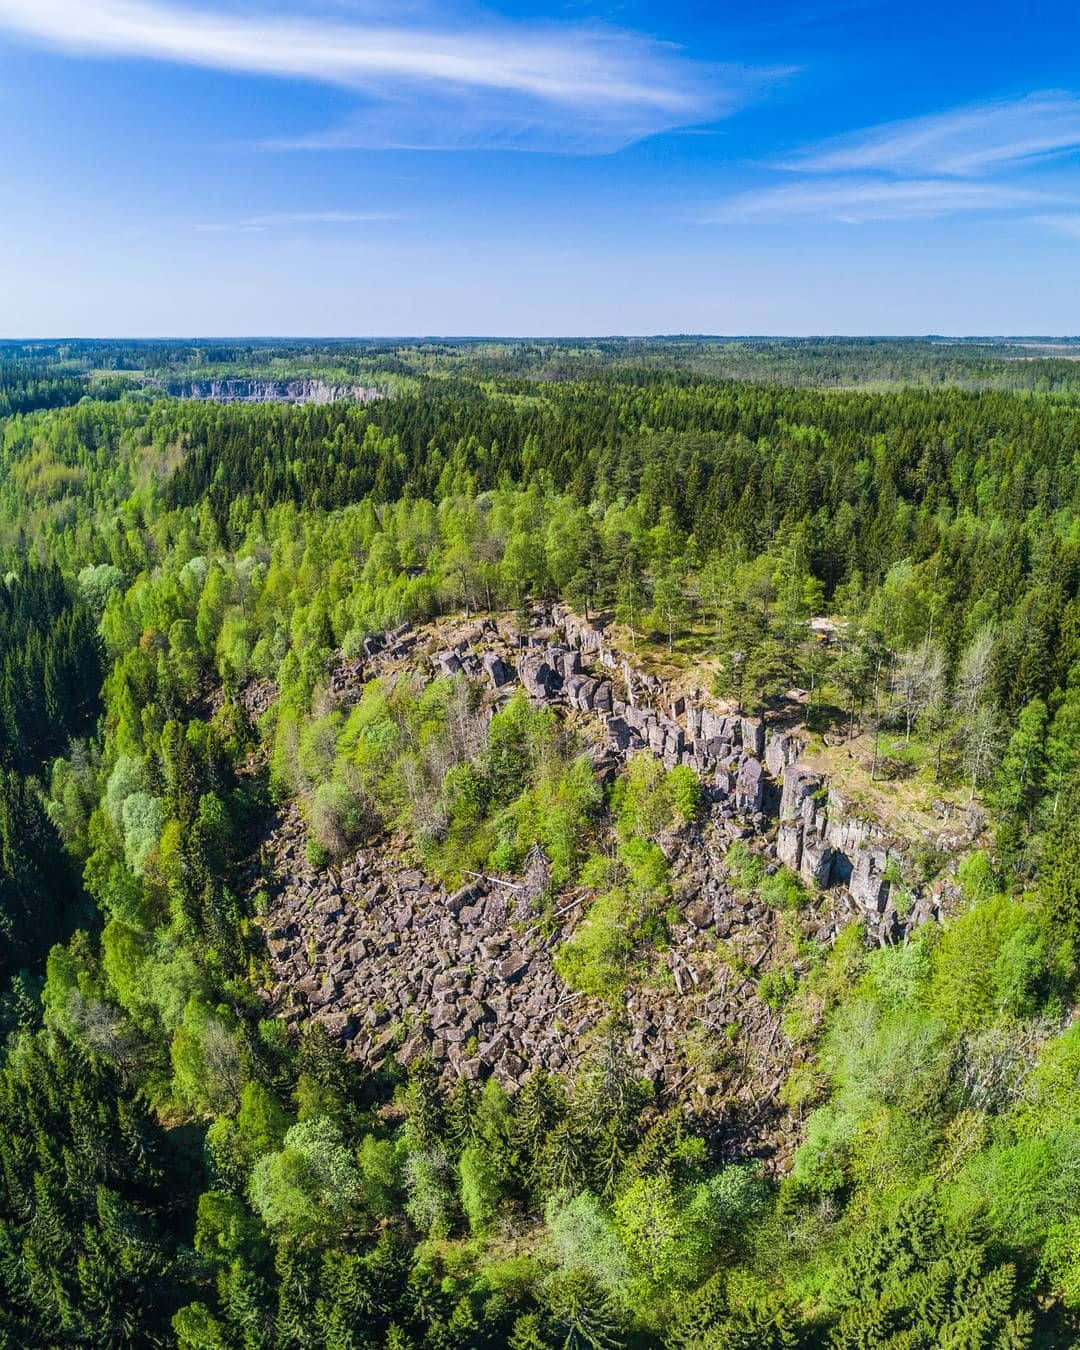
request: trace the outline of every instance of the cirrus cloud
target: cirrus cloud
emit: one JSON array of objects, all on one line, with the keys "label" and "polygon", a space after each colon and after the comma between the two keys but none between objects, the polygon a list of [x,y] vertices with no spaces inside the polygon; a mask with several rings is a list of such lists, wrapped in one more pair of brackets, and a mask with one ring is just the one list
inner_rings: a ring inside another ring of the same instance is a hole
[{"label": "cirrus cloud", "polygon": [[1046,91],[1011,100],[996,100],[954,110],[875,126],[819,144],[778,163],[779,168],[807,173],[878,172],[903,175],[975,176],[1080,149],[1080,98],[1070,92]]},{"label": "cirrus cloud", "polygon": [[293,4],[283,14],[189,7],[159,0],[0,0],[0,27],[74,54],[159,60],[252,75],[295,79],[343,88],[357,96],[359,107],[343,128],[315,136],[282,136],[272,145],[310,148],[369,147],[550,149],[589,152],[610,151],[646,136],[726,115],[789,71],[701,63],[691,60],[676,46],[619,29],[568,23],[527,23],[481,18],[428,21],[422,12],[409,23],[385,1],[345,17]]},{"label": "cirrus cloud", "polygon": [[1058,211],[1077,207],[1080,193],[1071,165],[1055,175],[1035,174],[1032,167],[1080,149],[1080,96],[1053,90],[873,126],[816,144],[769,164],[774,174],[784,174],[783,183],[728,198],[707,216],[709,222],[730,224],[808,216],[849,223],[926,218],[977,213],[1043,212],[1032,219],[1045,226]]},{"label": "cirrus cloud", "polygon": [[847,178],[829,182],[809,181],[752,191],[732,197],[705,215],[704,223],[729,224],[763,222],[811,216],[852,224],[881,220],[928,218],[960,213],[1042,208],[1058,199],[1049,194],[1006,185],[960,182],[946,179],[892,180]]},{"label": "cirrus cloud", "polygon": [[220,221],[195,224],[195,231],[202,233],[263,233],[279,227],[320,225],[331,226],[348,226],[396,221],[401,218],[391,213],[329,210],[324,211],[281,212],[229,221]]}]

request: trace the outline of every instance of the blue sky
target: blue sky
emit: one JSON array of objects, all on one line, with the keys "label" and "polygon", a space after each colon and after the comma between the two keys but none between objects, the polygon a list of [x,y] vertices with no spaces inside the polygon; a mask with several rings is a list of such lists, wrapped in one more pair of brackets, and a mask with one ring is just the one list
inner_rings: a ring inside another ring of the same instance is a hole
[{"label": "blue sky", "polygon": [[844,0],[736,4],[646,0],[480,5],[435,0],[0,0],[0,335],[793,333],[1076,333],[1080,327],[1080,20],[1076,3],[855,3]]}]

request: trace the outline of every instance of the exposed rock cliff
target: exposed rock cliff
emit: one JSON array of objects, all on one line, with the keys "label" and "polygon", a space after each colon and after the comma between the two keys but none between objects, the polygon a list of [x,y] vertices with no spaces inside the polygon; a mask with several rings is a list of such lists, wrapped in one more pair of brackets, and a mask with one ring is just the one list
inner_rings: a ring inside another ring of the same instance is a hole
[{"label": "exposed rock cliff", "polygon": [[383,396],[379,389],[358,385],[335,385],[322,380],[309,378],[285,380],[246,378],[203,380],[147,380],[147,384],[177,398],[222,402],[268,403],[275,402],[325,404],[343,399],[365,402]]},{"label": "exposed rock cliff", "polygon": [[[706,701],[673,696],[609,642],[604,629],[556,606],[521,635],[508,620],[406,627],[365,639],[359,655],[334,659],[328,673],[329,696],[343,708],[355,703],[368,679],[417,671],[431,677],[462,674],[480,686],[489,715],[520,687],[579,726],[601,775],[632,754],[651,753],[668,765],[691,764],[709,792],[707,820],[666,841],[678,914],[671,949],[658,955],[660,977],[632,990],[623,1009],[631,1051],[662,1094],[692,1083],[695,1107],[734,1128],[752,1118],[758,1135],[776,1122],[773,1098],[791,1063],[779,1016],[757,997],[755,973],[780,939],[777,914],[735,893],[722,860],[733,839],[749,839],[760,852],[799,873],[817,898],[801,918],[804,934],[826,944],[853,915],[880,941],[893,941],[939,912],[938,896],[918,893],[902,913],[893,890],[903,847],[873,823],[859,818],[802,758],[807,738],[798,728],[779,728]],[[428,1053],[448,1075],[496,1076],[513,1086],[535,1065],[568,1072],[607,1007],[569,991],[553,968],[552,954],[583,916],[580,894],[560,895],[546,924],[536,905],[547,889],[545,859],[536,854],[523,877],[478,877],[452,895],[400,860],[408,851],[403,841],[372,841],[325,871],[307,862],[305,826],[294,806],[279,817],[250,876],[250,888],[270,895],[265,921],[271,974],[267,1003],[294,1028],[310,1017],[320,1021],[360,1059],[376,1068],[392,1050],[403,1061]],[[273,693],[262,683],[240,695],[253,715],[264,709]]]}]

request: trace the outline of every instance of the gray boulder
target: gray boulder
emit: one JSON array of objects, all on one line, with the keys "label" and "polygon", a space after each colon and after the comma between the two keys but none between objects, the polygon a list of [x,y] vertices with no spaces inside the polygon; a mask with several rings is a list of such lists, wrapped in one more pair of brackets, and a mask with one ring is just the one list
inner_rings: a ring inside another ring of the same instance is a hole
[{"label": "gray boulder", "polygon": [[800,868],[802,849],[802,827],[801,822],[781,822],[778,829],[776,848],[778,861],[795,872]]},{"label": "gray boulder", "polygon": [[765,745],[765,729],[763,721],[759,718],[753,717],[742,717],[741,722],[741,736],[742,744],[748,753],[759,759],[763,756]]},{"label": "gray boulder", "polygon": [[848,885],[853,900],[862,908],[872,914],[882,914],[887,904],[890,886],[884,875],[888,864],[888,854],[883,850],[867,848],[857,852]]},{"label": "gray boulder", "polygon": [[513,668],[503,661],[501,657],[495,653],[490,652],[483,655],[482,662],[484,671],[493,688],[498,689],[511,682],[514,678]]},{"label": "gray boulder", "polygon": [[519,675],[526,692],[535,699],[544,700],[550,698],[558,678],[546,660],[542,656],[528,655],[522,657],[519,663]]},{"label": "gray boulder", "polygon": [[816,837],[811,838],[807,837],[803,839],[801,860],[799,868],[800,874],[806,883],[819,889],[825,889],[830,884],[832,871],[833,851],[827,842]]},{"label": "gray boulder", "polygon": [[735,791],[736,809],[747,814],[754,814],[762,809],[764,790],[763,769],[759,759],[747,758],[739,769]]},{"label": "gray boulder", "polygon": [[821,777],[805,767],[796,764],[785,767],[780,806],[780,820],[785,821],[801,820],[809,822],[813,817],[816,806],[816,795],[822,787]]}]

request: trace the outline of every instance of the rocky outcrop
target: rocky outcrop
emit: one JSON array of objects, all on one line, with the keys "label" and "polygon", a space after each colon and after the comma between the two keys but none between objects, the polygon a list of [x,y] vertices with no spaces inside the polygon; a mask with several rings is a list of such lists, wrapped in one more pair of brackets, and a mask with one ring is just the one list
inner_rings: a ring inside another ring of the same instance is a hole
[{"label": "rocky outcrop", "polygon": [[[798,917],[804,934],[825,945],[855,915],[878,941],[894,941],[941,911],[937,891],[916,892],[897,908],[898,844],[857,814],[803,758],[806,737],[795,729],[718,706],[698,694],[674,696],[610,642],[605,628],[558,609],[534,614],[526,633],[508,620],[441,623],[371,635],[331,662],[327,677],[332,700],[351,707],[370,678],[464,677],[473,683],[468,704],[479,748],[485,720],[519,688],[564,719],[587,746],[599,777],[609,775],[632,754],[652,754],[667,765],[690,764],[707,787],[707,822],[660,841],[674,879],[670,945],[654,954],[649,979],[636,982],[622,1008],[629,1051],[663,1098],[688,1097],[689,1109],[737,1128],[740,1118],[758,1137],[776,1123],[775,1093],[790,1065],[780,1017],[756,996],[756,980],[784,939],[775,916],[756,897],[735,895],[722,862],[732,839],[750,839],[757,850],[796,871],[816,895]],[[248,877],[250,893],[270,896],[263,919],[268,955],[267,1008],[294,1029],[316,1019],[369,1068],[428,1054],[447,1078],[495,1076],[512,1089],[535,1067],[570,1073],[608,1007],[566,988],[552,958],[587,911],[586,896],[571,890],[551,896],[551,860],[537,847],[517,877],[467,877],[468,884],[450,893],[409,863],[403,840],[375,839],[325,871],[308,864],[304,824],[294,806],[279,817]],[[265,706],[269,687],[253,682],[240,696],[254,713]]]},{"label": "rocky outcrop", "polygon": [[805,744],[805,737],[797,732],[776,732],[767,736],[765,750],[765,764],[770,775],[779,782],[782,778],[786,766],[795,763],[801,754]]},{"label": "rocky outcrop", "polygon": [[[475,731],[519,687],[540,704],[552,707],[584,736],[600,775],[635,754],[652,754],[668,766],[693,766],[708,791],[708,826],[663,845],[675,876],[678,913],[664,979],[630,994],[625,1010],[632,1052],[663,1093],[692,1073],[700,1110],[713,1113],[734,1090],[756,1100],[768,1075],[783,1073],[784,1044],[776,1017],[755,998],[753,980],[733,978],[732,969],[755,969],[770,945],[774,916],[759,902],[734,896],[721,861],[732,839],[757,838],[757,847],[791,869],[821,898],[802,917],[815,939],[826,944],[853,915],[878,942],[898,941],[917,924],[941,916],[941,895],[933,889],[899,894],[893,880],[904,860],[895,841],[844,803],[822,775],[803,762],[805,735],[686,695],[671,696],[656,679],[611,645],[604,628],[557,609],[534,614],[525,634],[508,620],[431,625],[371,635],[328,668],[329,694],[342,707],[352,706],[370,677],[462,676],[472,681],[479,701]],[[447,1075],[496,1076],[511,1086],[537,1064],[558,1072],[571,1071],[590,1030],[609,1010],[566,989],[551,958],[585,912],[579,896],[563,894],[547,906],[555,921],[542,928],[537,915],[549,898],[550,862],[536,849],[519,878],[469,878],[470,885],[449,894],[400,860],[402,845],[380,840],[321,873],[306,862],[304,824],[292,809],[276,827],[250,885],[272,897],[266,924],[271,973],[267,1005],[295,1028],[314,1017],[372,1069],[393,1053],[401,1060],[429,1054]],[[738,1086],[689,1065],[695,1035],[712,1044],[736,1023],[761,1065]],[[269,687],[254,683],[240,695],[255,713],[266,707]],[[717,960],[717,939],[743,955],[746,965],[730,967]]]},{"label": "rocky outcrop", "polygon": [[894,940],[938,911],[918,895],[909,915],[899,916],[890,880],[904,860],[898,847],[881,830],[843,805],[823,777],[801,763],[807,737],[797,728],[771,727],[763,720],[682,695],[670,697],[660,682],[611,644],[606,625],[587,621],[560,605],[532,614],[532,628],[524,634],[490,619],[456,631],[453,645],[425,645],[420,635],[403,629],[363,642],[364,658],[331,684],[341,697],[348,696],[344,686],[394,668],[425,650],[433,676],[462,675],[482,682],[496,706],[518,683],[533,700],[596,720],[605,752],[617,762],[637,753],[650,753],[670,768],[687,764],[699,774],[719,819],[752,833],[765,834],[776,816],[775,857],[815,890],[844,887],[877,940]]},{"label": "rocky outcrop", "polygon": [[684,764],[693,767],[723,812],[748,816],[763,829],[772,785],[765,768],[770,757],[783,763],[796,752],[797,737],[769,735],[763,720],[694,703],[683,697],[666,699],[661,683],[608,644],[604,630],[559,607],[533,615],[532,630],[524,634],[490,619],[456,630],[453,643],[439,642],[440,630],[425,633],[406,628],[364,639],[361,653],[348,660],[338,657],[329,671],[330,694],[344,707],[357,699],[367,678],[400,670],[403,664],[427,668],[433,677],[462,675],[481,683],[495,707],[519,684],[534,701],[596,719],[605,749],[618,761],[637,753],[652,753],[670,768]]},{"label": "rocky outcrop", "polygon": [[781,768],[783,783],[780,802],[777,848],[778,859],[801,876],[806,883],[820,889],[828,888],[832,879],[833,850],[830,844],[821,837],[824,820],[820,807],[824,786],[823,778],[795,761]]},{"label": "rocky outcrop", "polygon": [[488,681],[493,689],[498,690],[511,683],[514,678],[514,672],[512,667],[494,652],[487,652],[482,658],[482,665]]},{"label": "rocky outcrop", "polygon": [[281,402],[295,404],[326,404],[344,399],[365,402],[384,396],[378,388],[355,385],[336,385],[319,379],[303,378],[287,380],[273,380],[254,378],[219,378],[206,380],[168,381],[149,379],[144,383],[174,397],[200,401],[258,403]]},{"label": "rocky outcrop", "polygon": [[286,814],[266,846],[274,864],[260,880],[274,895],[265,924],[274,977],[267,1001],[293,1028],[311,1018],[321,1022],[353,1055],[375,1069],[392,1050],[404,1063],[423,1052],[448,1072],[479,1078],[494,1073],[506,1083],[518,1082],[529,1064],[541,1063],[558,1072],[572,1066],[576,1038],[595,1021],[600,1011],[569,992],[552,969],[550,936],[539,931],[531,904],[519,915],[520,887],[479,878],[449,895],[414,869],[395,864],[393,842],[356,852],[330,871],[317,872],[304,857],[305,830],[294,809]]},{"label": "rocky outcrop", "polygon": [[[805,882],[818,889],[841,888],[872,937],[881,943],[901,941],[923,922],[941,919],[945,900],[954,888],[944,879],[928,887],[910,879],[913,871],[909,856],[912,840],[892,835],[877,822],[854,810],[821,774],[795,759],[784,766],[775,852],[779,861],[799,873]],[[956,850],[971,844],[981,826],[974,822],[966,835],[944,841]],[[899,885],[901,876],[910,880]]]}]

